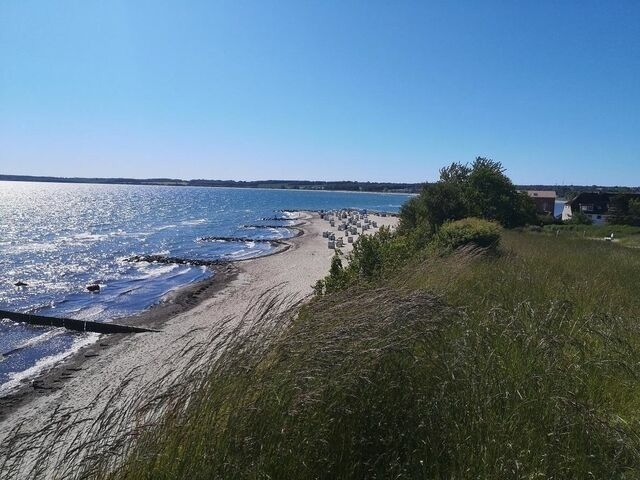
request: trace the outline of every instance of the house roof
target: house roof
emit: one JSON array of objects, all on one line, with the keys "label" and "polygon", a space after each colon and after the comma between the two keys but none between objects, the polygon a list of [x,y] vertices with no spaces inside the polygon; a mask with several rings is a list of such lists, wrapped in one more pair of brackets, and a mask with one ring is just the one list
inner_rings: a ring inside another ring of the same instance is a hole
[{"label": "house roof", "polygon": [[587,204],[608,203],[611,197],[616,194],[605,192],[581,192],[575,197],[567,203],[572,206],[574,205]]},{"label": "house roof", "polygon": [[557,196],[555,191],[547,191],[533,190],[529,190],[525,192],[531,197],[536,198],[554,198],[554,200]]}]

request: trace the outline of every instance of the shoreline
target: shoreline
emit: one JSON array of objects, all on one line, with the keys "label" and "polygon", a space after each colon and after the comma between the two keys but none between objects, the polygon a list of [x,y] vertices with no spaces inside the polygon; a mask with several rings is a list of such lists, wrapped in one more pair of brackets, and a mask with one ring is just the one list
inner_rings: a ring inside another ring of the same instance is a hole
[{"label": "shoreline", "polygon": [[[50,392],[63,389],[67,381],[76,373],[82,370],[84,365],[89,359],[104,353],[111,347],[128,337],[138,335],[134,333],[130,334],[100,334],[96,341],[82,347],[61,360],[34,375],[22,380],[22,384],[16,387],[6,394],[0,397],[0,425],[9,418],[14,411],[20,407],[27,404],[36,397],[46,396]],[[208,278],[181,286],[169,293],[164,300],[139,313],[116,319],[121,325],[146,327],[152,329],[161,331],[162,326],[172,318],[191,309],[221,290],[238,274],[237,267],[230,265],[220,268],[212,265],[213,275]]]},{"label": "shoreline", "polygon": [[[146,417],[145,404],[162,405],[173,389],[180,388],[201,359],[215,358],[240,336],[249,335],[261,321],[260,310],[266,301],[270,307],[270,314],[277,315],[311,298],[316,281],[327,275],[334,252],[322,235],[329,225],[316,214],[304,211],[303,235],[286,239],[287,247],[278,253],[240,261],[225,266],[221,274],[179,290],[172,299],[159,307],[125,320],[139,325],[162,326],[159,332],[102,336],[99,341],[74,355],[74,363],[66,361],[44,374],[41,388],[34,388],[34,381],[21,394],[0,401],[0,465],[5,478],[63,478],[65,473],[80,472],[90,458],[104,454],[115,463],[127,453],[127,447],[141,430],[157,421],[157,417]],[[47,391],[47,382],[55,387]]]},{"label": "shoreline", "polygon": [[[242,263],[284,253],[292,247],[289,241],[301,237],[305,234],[304,228],[310,219],[300,218],[300,223],[284,227],[295,233],[289,238],[268,240],[274,249],[265,254],[245,259],[235,260],[219,264],[213,264],[206,267],[213,273],[210,277],[180,286],[167,294],[163,300],[138,313],[115,319],[118,324],[129,326],[143,327],[161,331],[162,326],[176,316],[189,311],[226,288],[229,283],[236,279],[241,270]],[[100,334],[95,341],[83,346],[50,366],[46,366],[35,375],[26,377],[20,381],[22,383],[0,397],[0,426],[18,408],[28,403],[35,397],[45,396],[50,392],[62,389],[75,372],[79,372],[88,360],[106,352],[112,346],[135,333],[121,334]],[[298,211],[299,214],[308,215],[309,211]]]}]

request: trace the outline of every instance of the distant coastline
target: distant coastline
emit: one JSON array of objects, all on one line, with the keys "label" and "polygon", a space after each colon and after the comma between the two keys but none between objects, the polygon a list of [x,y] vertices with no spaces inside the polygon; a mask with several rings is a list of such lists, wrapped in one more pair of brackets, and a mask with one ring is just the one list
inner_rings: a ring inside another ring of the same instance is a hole
[{"label": "distant coastline", "polygon": [[[426,182],[416,183],[339,181],[280,180],[264,180],[248,181],[196,179],[188,180],[165,178],[149,178],[145,179],[121,178],[33,176],[0,174],[1,181],[89,184],[128,185],[177,186],[219,188],[271,189],[336,192],[384,193],[397,194],[419,194]],[[559,199],[569,200],[581,192],[603,191],[618,193],[633,193],[640,192],[640,187],[619,186],[571,185],[516,185],[519,190],[555,190]]]},{"label": "distant coastline", "polygon": [[271,189],[301,190],[310,191],[334,191],[357,192],[386,193],[399,193],[404,194],[419,193],[423,184],[419,183],[371,182],[343,181],[274,180],[243,181],[225,180],[210,180],[200,179],[188,180],[164,178],[135,179],[131,178],[96,178],[13,175],[1,174],[0,181],[63,183],[98,184],[141,185],[168,186],[185,186],[208,187]]}]

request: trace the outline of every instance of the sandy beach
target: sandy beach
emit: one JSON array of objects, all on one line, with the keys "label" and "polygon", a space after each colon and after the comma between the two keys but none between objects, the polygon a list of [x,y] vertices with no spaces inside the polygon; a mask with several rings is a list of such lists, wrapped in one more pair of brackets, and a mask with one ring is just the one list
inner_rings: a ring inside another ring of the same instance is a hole
[{"label": "sandy beach", "polygon": [[[286,300],[278,306],[283,308],[304,300],[312,294],[314,283],[327,274],[334,251],[328,248],[321,232],[333,229],[315,213],[299,213],[304,234],[286,241],[288,248],[277,254],[236,263],[219,269],[214,279],[189,287],[188,294],[131,320],[137,325],[155,328],[160,332],[131,335],[105,335],[96,343],[33,382],[19,394],[0,403],[0,471],[2,478],[62,478],[64,474],[60,464],[73,471],[73,461],[79,464],[88,452],[74,451],[74,446],[93,435],[106,436],[127,434],[119,430],[116,434],[109,431],[110,423],[106,419],[118,416],[120,425],[139,421],[139,413],[125,409],[132,398],[157,398],[159,391],[149,391],[149,385],[169,385],[180,380],[180,372],[191,367],[192,357],[185,354],[191,346],[207,342],[207,349],[223,348],[224,335],[212,336],[218,330],[232,331],[244,318],[244,328],[250,331],[251,323],[244,314],[269,294]],[[370,216],[381,225],[395,226],[398,218]]]}]

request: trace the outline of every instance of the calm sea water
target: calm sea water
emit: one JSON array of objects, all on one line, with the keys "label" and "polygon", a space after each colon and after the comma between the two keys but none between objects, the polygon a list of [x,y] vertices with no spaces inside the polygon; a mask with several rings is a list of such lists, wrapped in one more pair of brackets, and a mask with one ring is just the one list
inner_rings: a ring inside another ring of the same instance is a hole
[{"label": "calm sea water", "polygon": [[[204,242],[200,238],[210,236],[239,237],[254,239],[275,239],[289,237],[294,233],[285,227],[291,222],[263,221],[282,209],[313,209],[358,208],[395,212],[409,196],[361,193],[111,185],[0,182],[0,309],[97,321],[108,321],[140,312],[159,302],[171,291],[186,284],[206,278],[211,273],[204,267],[125,262],[130,255],[158,254],[195,259],[244,259],[267,254],[272,247],[268,243],[252,242]],[[82,346],[94,342],[98,335],[67,332],[63,329],[31,326],[0,318],[0,395],[9,391],[23,379],[60,360]],[[86,292],[86,285],[94,282],[101,284],[100,294]],[[280,228],[249,228],[245,225],[279,224]],[[28,287],[14,287],[17,281],[27,282]]]}]

